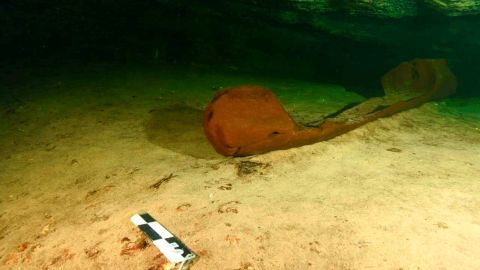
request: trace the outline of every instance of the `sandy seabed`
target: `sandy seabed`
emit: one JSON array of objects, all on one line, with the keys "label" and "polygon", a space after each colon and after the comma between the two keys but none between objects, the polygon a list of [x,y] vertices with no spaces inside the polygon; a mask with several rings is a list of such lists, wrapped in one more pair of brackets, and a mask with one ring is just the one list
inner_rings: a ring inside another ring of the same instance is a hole
[{"label": "sandy seabed", "polygon": [[[224,158],[214,152],[204,137],[201,126],[202,109],[218,88],[243,83],[260,83],[274,89],[296,119],[306,122],[359,97],[347,93],[339,86],[282,80],[254,78],[237,75],[179,70],[167,72],[163,69],[150,72],[123,70],[102,75],[52,76],[48,79],[15,88],[19,104],[3,113],[0,145],[0,269],[166,269],[165,260],[129,220],[133,214],[147,211],[177,236],[199,256],[190,269],[257,269],[480,269],[480,121],[444,109],[446,102],[432,102],[415,109],[376,121],[327,142],[245,158]],[[461,101],[480,108],[480,100]]]}]

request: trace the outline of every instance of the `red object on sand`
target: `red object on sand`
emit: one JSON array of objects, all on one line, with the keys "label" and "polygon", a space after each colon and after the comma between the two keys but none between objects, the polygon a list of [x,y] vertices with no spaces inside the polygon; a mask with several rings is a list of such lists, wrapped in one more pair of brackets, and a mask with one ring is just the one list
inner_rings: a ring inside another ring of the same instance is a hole
[{"label": "red object on sand", "polygon": [[324,119],[317,128],[304,128],[300,126],[290,117],[274,94],[269,90],[260,86],[252,85],[246,85],[228,89],[218,92],[204,111],[204,130],[208,139],[217,152],[226,156],[244,156],[262,153],[274,150],[295,147],[329,139],[347,132],[376,119],[388,116],[407,109],[413,108],[431,99],[445,97],[455,92],[456,88],[456,78],[450,71],[444,60],[431,59],[416,59],[409,62],[404,62],[386,74],[382,79],[382,84],[386,93],[385,97],[370,99],[352,108],[342,112],[337,117]]}]

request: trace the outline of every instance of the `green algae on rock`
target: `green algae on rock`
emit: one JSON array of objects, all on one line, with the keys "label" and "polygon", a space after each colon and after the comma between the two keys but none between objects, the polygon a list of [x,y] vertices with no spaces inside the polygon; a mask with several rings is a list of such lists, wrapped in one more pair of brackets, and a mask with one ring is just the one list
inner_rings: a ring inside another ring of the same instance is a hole
[{"label": "green algae on rock", "polygon": [[476,0],[425,0],[426,4],[444,14],[450,16],[459,16],[476,14],[480,14],[480,1]]}]

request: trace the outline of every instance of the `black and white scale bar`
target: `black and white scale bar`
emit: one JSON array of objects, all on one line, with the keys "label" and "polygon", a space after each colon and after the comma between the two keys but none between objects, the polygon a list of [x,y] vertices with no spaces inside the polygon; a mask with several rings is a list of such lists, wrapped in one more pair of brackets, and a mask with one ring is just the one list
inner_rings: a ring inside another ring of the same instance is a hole
[{"label": "black and white scale bar", "polygon": [[195,256],[193,252],[191,251],[177,238],[164,227],[155,220],[152,216],[147,213],[137,214],[131,217],[131,221],[137,226],[151,239],[153,243],[166,257],[170,262],[175,263],[184,263],[189,260],[193,259]]}]

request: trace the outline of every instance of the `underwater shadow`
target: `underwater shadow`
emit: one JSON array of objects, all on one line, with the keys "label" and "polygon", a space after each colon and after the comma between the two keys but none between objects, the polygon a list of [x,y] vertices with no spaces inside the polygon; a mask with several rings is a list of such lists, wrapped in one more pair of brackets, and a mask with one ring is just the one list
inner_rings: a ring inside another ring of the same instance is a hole
[{"label": "underwater shadow", "polygon": [[213,148],[208,141],[204,134],[203,127],[203,111],[188,106],[184,104],[175,104],[168,106],[150,110],[150,118],[145,126],[145,130],[148,140],[154,144],[170,150],[197,158],[208,159],[217,159],[222,157]]}]

